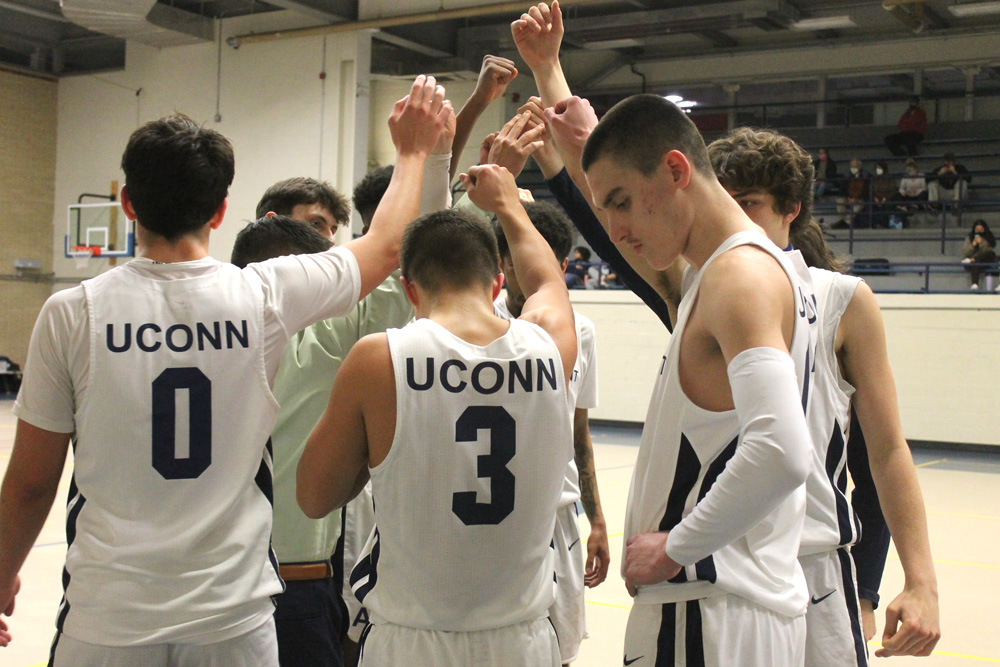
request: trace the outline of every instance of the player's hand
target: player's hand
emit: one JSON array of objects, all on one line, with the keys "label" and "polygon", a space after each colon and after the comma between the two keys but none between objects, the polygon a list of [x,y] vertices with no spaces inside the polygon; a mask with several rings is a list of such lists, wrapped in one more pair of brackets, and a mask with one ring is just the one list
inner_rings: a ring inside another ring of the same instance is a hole
[{"label": "player's hand", "polygon": [[540,124],[545,125],[544,110],[540,97],[536,96],[531,96],[525,104],[518,108],[517,114],[529,113],[530,117],[527,126],[529,129]]},{"label": "player's hand", "polygon": [[418,75],[414,81],[409,95],[396,103],[389,119],[390,134],[399,155],[426,155],[432,152],[454,113],[450,106],[445,104],[445,91],[432,76]]},{"label": "player's hand", "polygon": [[665,547],[668,536],[667,532],[637,534],[629,539],[626,546],[626,565],[625,574],[626,586],[631,596],[635,596],[639,586],[656,584],[673,578],[681,571],[682,566],[674,561],[666,554]]},{"label": "player's hand", "polygon": [[532,7],[517,20],[511,23],[511,31],[518,52],[532,70],[556,64],[564,31],[563,22],[558,0],[554,0],[551,8],[544,2]]},{"label": "player's hand", "polygon": [[488,158],[488,163],[497,164],[504,167],[516,178],[523,169],[528,157],[544,143],[539,139],[545,130],[545,125],[537,126],[530,130],[525,129],[530,119],[530,112],[525,112],[516,116],[507,122],[492,142]]},{"label": "player's hand", "polygon": [[608,572],[610,561],[610,553],[606,527],[603,521],[597,520],[591,522],[591,530],[587,543],[587,557],[585,565],[585,571],[584,582],[586,586],[592,588],[597,586],[605,580]]},{"label": "player's hand", "polygon": [[926,587],[920,588],[905,588],[886,609],[886,622],[882,639],[882,647],[875,652],[876,657],[906,656],[930,656],[940,637],[938,600],[936,592]]},{"label": "player's hand", "polygon": [[595,111],[587,100],[579,97],[574,96],[559,102],[553,107],[545,109],[544,113],[546,122],[557,144],[566,148],[574,148],[578,151],[582,151],[583,147],[598,121]]},{"label": "player's hand", "polygon": [[479,164],[490,164],[489,155],[494,141],[500,132],[493,132],[485,136],[480,146],[480,155]]},{"label": "player's hand", "polygon": [[497,213],[520,206],[518,189],[513,176],[507,169],[495,164],[487,164],[470,167],[469,172],[461,174],[460,178],[466,189],[471,201],[482,210]]},{"label": "player's hand", "polygon": [[[14,581],[7,588],[0,592],[0,613],[6,616],[12,616],[15,606],[15,598],[20,588],[20,580],[19,576],[15,576]],[[1,617],[0,620],[0,647],[6,647],[11,641],[12,637],[7,624]]]},{"label": "player's hand", "polygon": [[863,633],[866,641],[870,641],[874,637],[876,630],[876,620],[872,600],[860,599],[860,607]]},{"label": "player's hand", "polygon": [[442,131],[435,146],[432,150],[432,154],[447,154],[451,152],[457,124],[456,117],[452,104],[449,100],[445,100],[443,112],[445,115],[445,123]]},{"label": "player's hand", "polygon": [[507,87],[516,77],[518,73],[514,62],[506,58],[492,55],[485,55],[483,60],[476,86],[470,98],[485,107],[503,95]]}]

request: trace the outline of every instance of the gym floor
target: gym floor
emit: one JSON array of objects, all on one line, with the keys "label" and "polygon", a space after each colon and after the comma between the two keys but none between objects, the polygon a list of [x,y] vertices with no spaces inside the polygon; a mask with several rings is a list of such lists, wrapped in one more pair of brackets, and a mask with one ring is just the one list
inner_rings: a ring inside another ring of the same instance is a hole
[{"label": "gym floor", "polygon": [[[925,500],[939,586],[943,637],[933,656],[918,663],[930,667],[959,667],[1000,662],[1000,643],[993,614],[1000,599],[1000,447],[996,453],[973,453],[926,449],[913,451]],[[636,428],[593,427],[592,431],[601,497],[610,536],[612,563],[607,581],[587,594],[587,609],[590,638],[584,642],[576,667],[603,667],[620,664],[624,633],[631,601],[619,576],[625,505],[641,432]],[[12,667],[40,667],[46,664],[57,609],[61,596],[61,570],[65,554],[64,505],[71,472],[69,465],[64,472],[58,499],[21,573],[22,587],[14,616],[9,621],[14,638],[11,646],[0,650],[0,663]],[[10,414],[13,401],[0,399],[0,475],[6,470],[13,443],[16,419]],[[884,607],[902,588],[902,571],[894,550],[890,552],[881,588]],[[870,648],[874,652],[881,634],[885,608],[878,609],[879,630]],[[581,514],[581,533],[585,540],[589,530],[585,519]]]}]

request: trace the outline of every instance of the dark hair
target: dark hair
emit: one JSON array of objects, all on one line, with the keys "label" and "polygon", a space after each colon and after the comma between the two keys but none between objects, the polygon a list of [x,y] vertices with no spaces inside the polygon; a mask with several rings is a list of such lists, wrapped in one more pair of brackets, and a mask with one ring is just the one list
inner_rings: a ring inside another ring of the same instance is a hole
[{"label": "dark hair", "polygon": [[624,166],[635,170],[648,177],[657,171],[665,154],[672,150],[677,150],[684,154],[694,169],[709,177],[713,173],[702,136],[687,114],[671,102],[657,95],[643,94],[630,97],[617,104],[604,115],[587,140],[582,157],[582,166],[585,172],[600,158],[607,156]]},{"label": "dark hair", "polygon": [[995,246],[996,244],[996,239],[985,220],[981,219],[974,220],[974,222],[968,236],[969,242],[973,241],[976,233],[974,229],[978,226],[982,226],[984,229],[982,236],[988,241],[990,245]]},{"label": "dark hair", "polygon": [[846,263],[832,252],[826,242],[822,228],[812,218],[803,224],[790,230],[789,237],[790,242],[796,249],[800,251],[807,266],[819,268],[840,273],[844,272],[846,268]]},{"label": "dark hair", "polygon": [[364,218],[373,215],[388,187],[393,173],[393,165],[381,167],[370,170],[355,187],[353,193],[353,200],[356,211]]},{"label": "dark hair", "polygon": [[790,224],[790,234],[798,228],[803,227],[812,219],[814,170],[810,155],[791,139],[776,132],[743,127],[734,130],[724,137],[711,143],[707,150],[717,177],[722,185],[729,191],[763,191],[775,198],[775,211],[783,215],[791,214],[800,203],[800,212]]},{"label": "dark hair", "polygon": [[592,255],[591,250],[585,246],[578,246],[573,249],[580,254],[580,261],[586,262],[590,260]]},{"label": "dark hair", "polygon": [[[552,249],[557,259],[560,263],[568,257],[574,238],[574,229],[572,223],[561,209],[546,202],[532,202],[523,204],[525,210],[534,226]],[[509,245],[502,227],[497,221],[494,226],[500,258],[508,257],[510,253]]]},{"label": "dark hair", "polygon": [[285,215],[274,215],[251,222],[237,234],[231,257],[231,263],[244,269],[248,264],[286,255],[316,253],[329,249],[333,243],[316,230],[300,221]]},{"label": "dark hair", "polygon": [[175,114],[145,124],[131,134],[120,164],[125,174],[125,186],[139,223],[146,229],[172,242],[203,227],[215,214],[224,201],[234,176],[234,157],[231,143],[219,132],[202,127],[183,114]]},{"label": "dark hair", "polygon": [[888,172],[889,167],[887,162],[883,160],[881,160],[876,162],[875,166],[877,168],[881,167],[885,172]]},{"label": "dark hair", "polygon": [[296,206],[316,204],[329,211],[338,225],[348,224],[350,219],[350,206],[346,198],[328,183],[305,177],[297,177],[281,181],[268,188],[257,205],[256,216],[262,219],[269,211],[288,216]]},{"label": "dark hair", "polygon": [[458,288],[466,288],[472,284],[489,285],[500,271],[496,238],[489,224],[468,213],[455,209],[447,209],[425,214],[409,225],[404,232],[400,253],[400,263],[403,276],[431,292],[436,292],[447,286]]},{"label": "dark hair", "polygon": [[955,154],[951,152],[948,152],[943,155],[944,162],[952,162],[954,163],[957,159]]}]

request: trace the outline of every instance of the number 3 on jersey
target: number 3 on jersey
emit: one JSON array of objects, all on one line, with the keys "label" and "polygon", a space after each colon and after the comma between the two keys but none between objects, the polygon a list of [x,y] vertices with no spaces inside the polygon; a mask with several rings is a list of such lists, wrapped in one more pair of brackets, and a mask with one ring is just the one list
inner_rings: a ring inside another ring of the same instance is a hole
[{"label": "number 3 on jersey", "polygon": [[453,493],[452,511],[467,525],[498,525],[514,510],[515,490],[515,477],[505,465],[515,456],[516,422],[502,406],[470,406],[462,414],[456,423],[456,443],[476,443],[479,430],[488,430],[490,434],[490,454],[477,456],[477,477],[490,479],[491,502],[487,503],[477,502],[477,494],[474,490]]},{"label": "number 3 on jersey", "polygon": [[[211,438],[211,382],[197,367],[167,368],[152,382],[152,466],[166,479],[193,479],[199,477],[211,464],[212,443]],[[178,389],[187,389],[189,406],[188,414],[189,452],[187,458],[178,458],[176,450],[176,394]]]}]

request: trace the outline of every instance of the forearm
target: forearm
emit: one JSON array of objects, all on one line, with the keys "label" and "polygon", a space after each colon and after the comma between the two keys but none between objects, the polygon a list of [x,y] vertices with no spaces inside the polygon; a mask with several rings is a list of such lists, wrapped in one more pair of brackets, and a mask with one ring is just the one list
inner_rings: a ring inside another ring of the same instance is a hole
[{"label": "forearm", "polygon": [[422,185],[419,210],[418,214],[422,215],[432,212],[446,209],[450,207],[451,199],[449,165],[452,161],[452,153],[433,153],[427,157],[423,170],[424,174]]},{"label": "forearm", "polygon": [[555,60],[535,65],[532,69],[540,97],[545,108],[553,106],[557,103],[572,96],[572,93],[568,85],[560,62],[557,57]]},{"label": "forearm", "polygon": [[31,550],[47,518],[55,498],[58,487],[31,489],[25,489],[7,477],[0,493],[0,591],[9,586],[16,576]]},{"label": "forearm", "polygon": [[489,105],[473,94],[463,106],[456,117],[456,129],[453,141],[449,172],[449,180],[453,179],[457,171],[459,161],[477,120]]},{"label": "forearm", "polygon": [[[810,437],[800,401],[794,365],[787,353],[771,348],[752,348],[735,355],[728,369],[734,404],[741,428],[738,440],[730,445],[734,449],[724,469],[702,499],[686,517],[671,530],[667,543],[667,555],[679,564],[694,564],[745,535],[792,494],[802,486],[811,467]],[[720,460],[725,460],[726,452],[720,452]]]},{"label": "forearm", "polygon": [[924,504],[910,453],[905,441],[901,441],[889,452],[876,458],[874,454],[871,463],[873,477],[881,502],[881,507],[901,561],[907,587],[928,587],[936,593],[937,585],[930,548]]},{"label": "forearm", "polygon": [[580,433],[578,428],[574,430],[574,438],[575,460],[579,474],[581,497],[581,502],[588,520],[592,525],[596,523],[603,525],[605,522],[598,489],[592,444],[589,434],[589,428]]},{"label": "forearm", "polygon": [[556,284],[565,289],[565,282],[559,265],[555,260],[552,250],[533,226],[522,205],[518,201],[515,206],[506,206],[495,212],[507,239],[512,259],[517,268],[517,277],[525,296],[529,296],[540,290],[546,284]]},{"label": "forearm", "polygon": [[851,503],[863,528],[860,539],[850,550],[856,565],[859,598],[872,602],[873,608],[877,606],[880,598],[878,594],[890,541],[890,534],[883,515],[878,494],[872,475],[866,440],[856,413],[852,406],[851,426],[847,446],[848,465],[854,485]]}]

